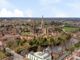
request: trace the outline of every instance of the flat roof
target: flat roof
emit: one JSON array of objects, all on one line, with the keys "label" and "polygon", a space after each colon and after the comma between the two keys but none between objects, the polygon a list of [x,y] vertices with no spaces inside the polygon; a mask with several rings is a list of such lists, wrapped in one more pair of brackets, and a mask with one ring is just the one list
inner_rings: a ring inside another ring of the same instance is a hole
[{"label": "flat roof", "polygon": [[41,59],[45,59],[51,55],[49,53],[41,52],[37,52],[35,53],[31,53],[32,55]]}]

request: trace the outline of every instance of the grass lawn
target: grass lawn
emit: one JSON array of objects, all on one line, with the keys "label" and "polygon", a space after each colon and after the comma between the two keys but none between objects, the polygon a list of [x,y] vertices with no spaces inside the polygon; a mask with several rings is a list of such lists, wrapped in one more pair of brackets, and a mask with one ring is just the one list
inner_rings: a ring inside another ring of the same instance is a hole
[{"label": "grass lawn", "polygon": [[63,30],[67,32],[73,32],[79,30],[79,28],[75,27],[63,27]]},{"label": "grass lawn", "polygon": [[22,32],[21,35],[29,35],[31,33],[29,32]]},{"label": "grass lawn", "polygon": [[4,53],[0,51],[0,59],[2,59],[6,57],[5,53]]}]

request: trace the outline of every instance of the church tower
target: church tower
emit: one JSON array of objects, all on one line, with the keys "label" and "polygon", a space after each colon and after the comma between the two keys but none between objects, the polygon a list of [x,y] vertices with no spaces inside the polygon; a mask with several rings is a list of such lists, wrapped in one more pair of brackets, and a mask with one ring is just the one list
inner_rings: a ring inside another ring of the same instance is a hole
[{"label": "church tower", "polygon": [[43,17],[42,15],[41,25],[41,29],[43,29],[44,24]]},{"label": "church tower", "polygon": [[47,35],[48,31],[47,32],[47,27],[43,26],[45,25],[43,15],[42,17],[41,24],[41,28],[43,32],[43,34]]}]

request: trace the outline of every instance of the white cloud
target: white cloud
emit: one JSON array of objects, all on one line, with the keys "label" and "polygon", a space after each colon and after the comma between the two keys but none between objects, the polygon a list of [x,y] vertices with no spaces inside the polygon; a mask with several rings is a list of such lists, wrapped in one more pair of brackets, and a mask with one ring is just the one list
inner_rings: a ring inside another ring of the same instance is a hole
[{"label": "white cloud", "polygon": [[13,16],[11,11],[9,11],[4,8],[1,10],[0,11],[0,17],[7,17],[11,16],[12,17]]},{"label": "white cloud", "polygon": [[13,13],[14,17],[24,17],[24,15],[23,11],[16,9],[15,9]]},{"label": "white cloud", "polygon": [[24,11],[18,10],[20,9],[9,10],[5,8],[4,8],[0,10],[0,17],[32,17],[32,10],[31,10],[27,9],[29,10],[22,12]]},{"label": "white cloud", "polygon": [[[19,9],[13,4],[12,3],[10,0],[0,0],[0,17],[32,17],[32,10],[30,9],[26,9],[28,10],[23,11]],[[16,8],[17,8],[17,9],[16,10]]]}]

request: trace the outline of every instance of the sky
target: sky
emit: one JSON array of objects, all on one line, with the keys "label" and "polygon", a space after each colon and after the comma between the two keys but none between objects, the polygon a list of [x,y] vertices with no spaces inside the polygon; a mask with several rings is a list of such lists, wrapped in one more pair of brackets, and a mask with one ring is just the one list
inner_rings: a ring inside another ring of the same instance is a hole
[{"label": "sky", "polygon": [[0,17],[42,17],[40,16],[49,17],[80,17],[80,0],[0,0]]}]

